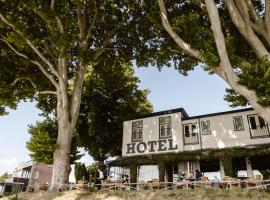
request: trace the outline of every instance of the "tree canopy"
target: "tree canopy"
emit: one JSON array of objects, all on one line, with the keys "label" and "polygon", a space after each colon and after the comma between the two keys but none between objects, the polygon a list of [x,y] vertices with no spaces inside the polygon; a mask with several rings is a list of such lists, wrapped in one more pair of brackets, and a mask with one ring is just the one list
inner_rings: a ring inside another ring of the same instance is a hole
[{"label": "tree canopy", "polygon": [[98,65],[93,71],[91,75],[86,77],[85,86],[82,97],[82,102],[81,109],[78,121],[77,131],[80,136],[80,141],[83,147],[85,147],[89,153],[95,160],[103,162],[109,156],[121,155],[123,121],[133,116],[136,116],[148,113],[152,111],[152,104],[147,100],[148,90],[141,90],[138,88],[139,80],[134,74],[132,67],[120,61],[116,61],[107,67],[106,63]]},{"label": "tree canopy", "polygon": [[262,116],[269,122],[270,105],[269,90],[270,63],[269,42],[269,36],[268,31],[270,26],[268,22],[268,18],[270,14],[269,7],[269,2],[264,3],[261,1],[253,0],[238,1],[222,0],[217,1],[211,0],[203,0],[180,1],[170,0],[166,1],[160,0],[152,1],[154,5],[158,4],[150,15],[149,19],[152,20],[155,28],[156,38],[159,38],[159,50],[156,54],[154,65],[162,66],[165,65],[169,66],[173,65],[181,73],[185,75],[196,66],[201,66],[210,73],[214,73],[221,77],[231,88],[227,89],[228,94],[224,98],[230,102],[232,106],[244,106],[248,103],[252,105],[258,112]]},{"label": "tree canopy", "polygon": [[[71,149],[71,163],[73,163],[81,157],[77,151],[77,147],[82,147],[97,161],[101,163],[109,156],[121,156],[123,121],[132,116],[148,113],[152,111],[152,104],[147,100],[148,90],[141,90],[138,88],[139,80],[134,74],[132,67],[120,61],[116,61],[107,67],[106,63],[101,64],[94,68],[86,75],[85,80],[80,113],[76,129],[76,133],[73,137]],[[31,136],[30,140],[27,144],[27,148],[31,152],[30,155],[33,160],[40,162],[53,163],[53,153],[55,149],[57,136],[57,123],[55,119],[46,118],[45,120],[29,127],[29,133]],[[45,99],[37,104],[43,112],[44,116],[48,116],[53,113],[56,101],[55,99]]]},{"label": "tree canopy", "polygon": [[[25,0],[3,0],[0,4],[0,24],[1,58],[4,67],[0,69],[5,71],[0,72],[0,76],[10,76],[3,78],[1,85],[1,114],[5,112],[4,107],[15,108],[18,101],[23,99],[32,98],[39,100],[40,95],[56,96],[56,104],[55,113],[58,125],[57,147],[54,152],[53,175],[52,182],[50,186],[50,191],[57,191],[68,182],[68,174],[70,170],[69,161],[71,142],[79,114],[84,77],[88,70],[105,60],[109,65],[112,60],[123,60],[130,64],[132,60],[139,56],[136,52],[145,49],[146,45],[140,34],[139,24],[144,24],[145,11],[140,1],[120,1],[116,0],[104,1],[88,0],[84,1],[78,0],[45,1]],[[151,33],[149,29],[144,29],[146,33]],[[11,68],[7,66],[16,66]]]},{"label": "tree canopy", "polygon": [[3,181],[8,178],[8,173],[6,172],[1,175],[0,176],[0,181]]}]

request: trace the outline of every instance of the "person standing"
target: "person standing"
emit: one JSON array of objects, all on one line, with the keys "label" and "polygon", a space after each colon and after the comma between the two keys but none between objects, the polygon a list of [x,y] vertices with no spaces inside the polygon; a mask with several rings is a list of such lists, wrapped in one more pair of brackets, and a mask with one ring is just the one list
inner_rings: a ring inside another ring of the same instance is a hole
[{"label": "person standing", "polygon": [[195,171],[195,181],[199,181],[203,175],[202,174],[197,168]]}]

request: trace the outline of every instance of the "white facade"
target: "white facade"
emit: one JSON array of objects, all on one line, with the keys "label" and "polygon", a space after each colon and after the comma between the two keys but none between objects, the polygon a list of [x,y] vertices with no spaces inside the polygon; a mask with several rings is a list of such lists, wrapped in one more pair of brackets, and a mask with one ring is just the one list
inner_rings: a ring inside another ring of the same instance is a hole
[{"label": "white facade", "polygon": [[[270,144],[269,126],[265,124],[253,109],[245,109],[220,113],[211,114],[199,116],[189,117],[182,108],[173,110],[155,113],[130,120],[124,122],[123,135],[122,156],[124,157],[128,156],[154,154],[204,150],[213,149],[219,149],[235,147],[252,147],[266,144]],[[168,124],[161,124],[165,119]]]}]

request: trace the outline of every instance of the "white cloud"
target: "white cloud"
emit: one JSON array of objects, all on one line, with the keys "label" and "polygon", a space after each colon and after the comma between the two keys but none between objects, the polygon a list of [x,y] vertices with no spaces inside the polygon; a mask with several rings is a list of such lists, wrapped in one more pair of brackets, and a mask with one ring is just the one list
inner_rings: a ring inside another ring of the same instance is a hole
[{"label": "white cloud", "polygon": [[14,158],[10,159],[4,159],[0,160],[0,164],[4,164],[8,165],[15,164],[17,161],[18,163],[18,158]]}]

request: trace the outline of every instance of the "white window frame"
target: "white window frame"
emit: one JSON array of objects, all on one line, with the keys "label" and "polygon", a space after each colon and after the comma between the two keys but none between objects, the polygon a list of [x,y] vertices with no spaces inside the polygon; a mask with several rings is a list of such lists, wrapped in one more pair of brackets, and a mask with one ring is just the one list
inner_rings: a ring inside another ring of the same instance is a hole
[{"label": "white window frame", "polygon": [[131,141],[133,142],[142,141],[143,139],[143,120],[137,120],[139,121],[133,121],[132,124]]},{"label": "white window frame", "polygon": [[[159,117],[159,137],[160,139],[167,138],[171,138],[172,136],[172,125],[171,116],[165,116],[163,117]],[[163,132],[164,134],[164,135],[162,134]]]},{"label": "white window frame", "polygon": [[[243,119],[242,116],[234,116],[233,119],[234,131],[243,131],[244,129]],[[236,119],[239,119],[240,120],[240,124],[236,124]],[[239,127],[237,126],[240,125]]]},{"label": "white window frame", "polygon": [[210,121],[211,120],[201,120],[201,127],[202,135],[206,135],[211,134]]},{"label": "white window frame", "polygon": [[39,177],[39,171],[35,171],[33,178],[33,179],[37,180]]},{"label": "white window frame", "polygon": [[[197,122],[192,122],[194,123],[183,124],[183,131],[184,145],[188,145],[199,144],[199,135],[198,126]],[[193,140],[195,141],[193,142],[187,142],[187,139],[186,138]],[[189,133],[188,132],[188,136],[186,136],[186,128],[184,127],[188,127],[188,129],[187,129]],[[195,129],[193,129],[194,127],[195,125]],[[194,139],[195,138],[197,139]]]}]

